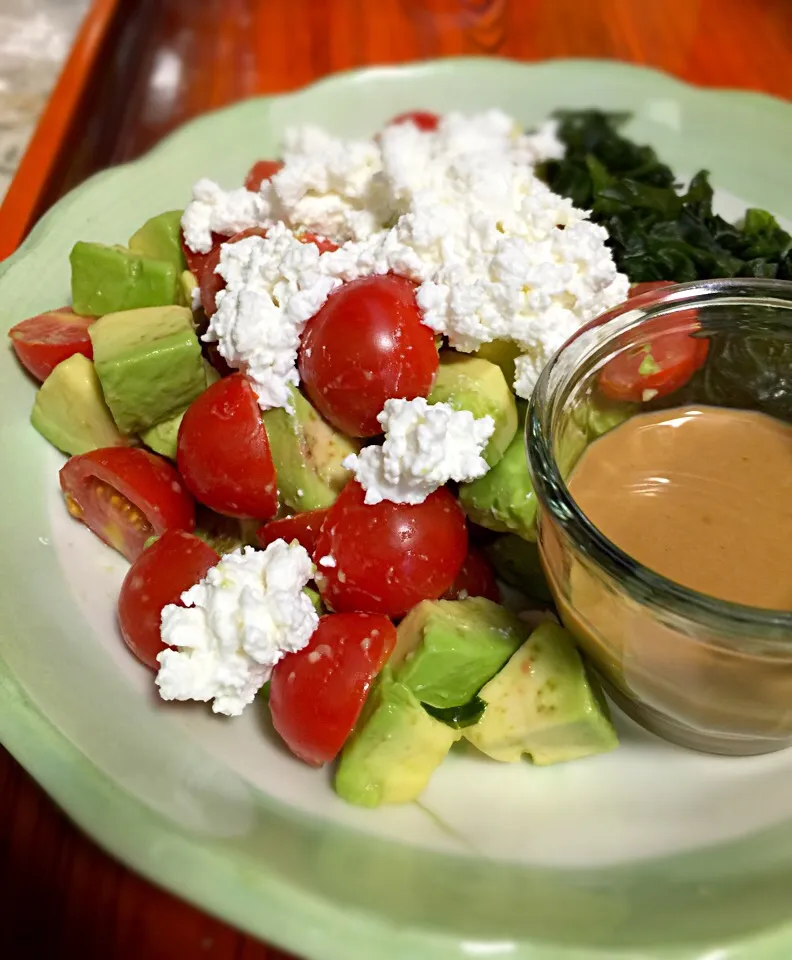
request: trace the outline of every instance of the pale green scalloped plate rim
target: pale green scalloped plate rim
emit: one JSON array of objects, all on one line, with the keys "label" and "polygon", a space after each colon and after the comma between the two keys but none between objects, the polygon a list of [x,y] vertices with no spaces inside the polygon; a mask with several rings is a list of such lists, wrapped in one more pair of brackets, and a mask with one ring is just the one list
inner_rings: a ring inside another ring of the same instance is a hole
[{"label": "pale green scalloped plate rim", "polygon": [[[155,811],[87,758],[78,740],[65,736],[48,718],[47,703],[31,694],[7,664],[34,631],[53,627],[45,610],[69,602],[50,559],[20,564],[20,534],[44,513],[36,498],[42,486],[24,464],[34,461],[23,416],[33,392],[6,354],[0,361],[0,401],[5,409],[0,471],[7,478],[0,620],[3,624],[0,669],[0,739],[71,817],[108,851],[156,882],[246,930],[314,960],[440,960],[468,957],[507,957],[516,960],[589,960],[608,957],[690,960],[787,960],[792,954],[792,821],[752,838],[700,852],[616,868],[568,871],[530,868],[422,852],[297,814],[258,792],[253,799],[254,823],[244,837],[207,839]],[[61,201],[42,219],[20,250],[0,267],[0,298],[10,323],[63,299],[67,248],[61,247],[72,219],[91,226],[89,239],[123,240],[112,224],[125,190],[150,172],[160,175],[174,157],[186,185],[202,173],[237,179],[259,150],[272,147],[277,130],[290,120],[311,117],[345,133],[364,133],[400,109],[502,106],[528,122],[557,106],[595,105],[649,110],[635,125],[636,135],[669,131],[668,160],[687,173],[712,161],[719,186],[788,217],[792,216],[792,106],[760,94],[696,89],[653,70],[597,61],[559,61],[530,65],[492,59],[460,59],[357,71],[334,76],[295,94],[250,101],[201,118],[180,129],[139,162],[100,173]],[[135,196],[136,223],[160,209]],[[200,762],[200,747],[180,742],[185,762]],[[223,136],[244,130],[248,141],[230,150]],[[75,691],[79,711],[91,691]],[[45,590],[49,605],[30,602]],[[169,768],[158,767],[157,777],[171,776]],[[113,716],[103,720],[113,732]],[[736,131],[730,143],[724,129]]]}]

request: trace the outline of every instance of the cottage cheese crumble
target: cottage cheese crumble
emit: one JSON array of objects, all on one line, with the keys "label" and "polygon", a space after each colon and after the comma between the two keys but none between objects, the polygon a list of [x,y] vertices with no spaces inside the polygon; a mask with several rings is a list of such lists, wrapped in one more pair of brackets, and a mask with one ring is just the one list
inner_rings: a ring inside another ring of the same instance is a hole
[{"label": "cottage cheese crumble", "polygon": [[181,595],[182,606],[169,604],[162,611],[162,640],[171,647],[158,655],[159,669],[156,681],[162,699],[213,701],[213,711],[231,716],[240,714],[271,675],[273,666],[288,653],[304,649],[318,623],[318,615],[303,588],[313,575],[313,565],[307,552],[299,544],[276,540],[262,551],[247,546],[225,555],[200,582]]},{"label": "cottage cheese crumble", "polygon": [[366,446],[359,455],[349,455],[342,464],[353,472],[365,491],[365,503],[374,504],[387,500],[398,503],[418,504],[451,479],[461,482],[473,480],[487,473],[488,465],[481,455],[496,426],[491,416],[476,419],[469,411],[456,411],[447,403],[428,404],[423,397],[411,400],[389,399],[378,419],[386,434],[382,446]]},{"label": "cottage cheese crumble", "polygon": [[222,246],[218,271],[227,283],[227,288],[216,295],[217,311],[212,317],[204,341],[217,343],[219,352],[231,366],[244,370],[250,379],[263,409],[290,406],[289,385],[299,383],[296,364],[299,339],[306,322],[317,312],[339,280],[322,273],[319,252],[315,244],[301,243],[283,223],[269,229],[267,238],[252,237]]},{"label": "cottage cheese crumble", "polygon": [[[506,338],[522,348],[515,388],[519,395],[529,397],[539,371],[555,349],[582,324],[627,298],[628,280],[616,270],[603,228],[588,221],[588,214],[552,192],[533,172],[538,161],[564,153],[551,122],[534,134],[520,134],[513,120],[499,110],[472,116],[453,113],[442,118],[436,132],[425,132],[410,124],[390,125],[373,141],[343,141],[310,126],[286,133],[283,168],[255,194],[237,190],[225,194],[209,181],[199,181],[183,218],[186,241],[196,249],[206,249],[212,230],[222,233],[258,225],[268,227],[268,239],[225,246],[218,270],[229,283],[205,338],[216,341],[226,361],[249,372],[263,408],[288,404],[288,385],[297,383],[296,356],[300,331],[338,283],[392,272],[415,280],[423,322],[461,352],[473,352],[485,343]],[[320,255],[313,244],[300,244],[293,233],[305,227],[341,243],[340,249]]]}]

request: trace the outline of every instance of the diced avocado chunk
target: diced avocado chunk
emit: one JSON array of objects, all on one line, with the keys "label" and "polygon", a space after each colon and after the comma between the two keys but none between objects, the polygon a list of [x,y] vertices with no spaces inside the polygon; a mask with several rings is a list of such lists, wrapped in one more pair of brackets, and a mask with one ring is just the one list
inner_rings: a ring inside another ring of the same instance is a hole
[{"label": "diced avocado chunk", "polygon": [[460,736],[461,732],[431,717],[406,685],[394,681],[387,666],[372,691],[356,728],[343,750],[335,780],[336,793],[349,803],[367,807],[375,807],[385,803],[405,803],[415,800],[425,789],[432,774]]},{"label": "diced avocado chunk", "polygon": [[[178,433],[186,408],[176,415],[151,427],[140,434],[140,438],[145,445],[155,452],[170,459],[175,460],[177,456]],[[204,360],[205,380],[206,388],[219,380],[220,376],[212,365]]]},{"label": "diced avocado chunk", "polygon": [[189,270],[184,270],[181,274],[179,280],[179,302],[183,305],[192,308],[193,302],[193,293],[198,286],[196,278]]},{"label": "diced avocado chunk", "polygon": [[598,394],[591,394],[585,397],[577,399],[565,413],[566,420],[557,432],[554,453],[560,471],[563,477],[568,477],[583,452],[589,444],[626,420],[637,412],[639,405],[625,402],[611,400]]},{"label": "diced avocado chunk", "polygon": [[291,388],[292,412],[282,408],[268,410],[262,415],[276,469],[280,500],[297,512],[325,508],[332,505],[351,475],[342,465],[343,458],[360,450],[358,442],[342,434],[325,421],[309,402],[296,388]]},{"label": "diced avocado chunk", "polygon": [[93,348],[94,362],[106,401],[120,430],[127,433],[139,433],[180,413],[205,389],[206,379],[200,346],[194,330],[191,310],[184,307],[170,306],[144,308],[105,315],[89,328]]},{"label": "diced avocado chunk", "polygon": [[493,677],[529,634],[529,628],[500,605],[485,598],[477,597],[454,601],[422,601],[398,625],[396,646],[389,662],[396,680],[408,687],[419,700],[433,707],[444,708],[459,706],[471,700],[488,680]]},{"label": "diced avocado chunk", "polygon": [[318,592],[308,587],[303,587],[303,593],[310,599],[313,606],[318,615],[321,616],[325,613],[325,608],[322,600]]},{"label": "diced avocado chunk", "polygon": [[[466,514],[473,522],[497,532],[513,532],[528,540],[536,540],[536,519],[537,501],[528,468],[522,425],[520,426],[500,461],[486,474],[474,481],[460,485],[459,492],[460,501]],[[524,405],[520,404],[521,422],[524,422]]]},{"label": "diced avocado chunk", "polygon": [[525,753],[539,766],[572,760],[612,750],[619,744],[603,694],[586,669],[570,634],[560,626],[548,622],[540,625],[500,672],[479,693],[487,705],[481,720],[475,725],[463,729],[463,736],[481,751],[495,760],[516,763]]},{"label": "diced avocado chunk", "polygon": [[427,399],[429,403],[445,402],[456,410],[469,410],[476,419],[489,415],[494,420],[495,429],[483,453],[484,458],[490,467],[494,466],[501,458],[515,435],[518,424],[517,408],[514,397],[499,367],[489,361],[450,350],[440,352],[440,363],[433,388]]},{"label": "diced avocado chunk", "polygon": [[491,362],[499,366],[507,383],[511,389],[515,379],[515,361],[522,351],[513,341],[505,340],[496,340],[482,345],[473,355],[474,356]]},{"label": "diced avocado chunk", "polygon": [[185,410],[176,415],[140,433],[141,441],[154,452],[175,461],[177,454],[178,433]]},{"label": "diced avocado chunk", "polygon": [[504,534],[488,545],[485,549],[498,577],[503,581],[519,590],[528,597],[549,602],[552,598],[540,561],[538,546],[536,542],[526,540],[514,534]]},{"label": "diced avocado chunk", "polygon": [[181,223],[182,211],[174,210],[157,215],[146,221],[130,238],[128,246],[131,251],[154,259],[171,263],[180,275],[186,268],[186,262],[181,244]]},{"label": "diced avocado chunk", "polygon": [[55,367],[38,390],[31,415],[31,423],[36,430],[59,450],[71,455],[81,454],[104,447],[126,445],[127,439],[119,431],[105,402],[93,363],[82,354],[75,354]]},{"label": "diced avocado chunk", "polygon": [[120,246],[106,246],[95,243],[77,242],[70,253],[73,309],[76,313],[86,316],[99,316],[134,309],[175,304],[179,298],[178,284],[180,271],[173,263],[145,256]]}]

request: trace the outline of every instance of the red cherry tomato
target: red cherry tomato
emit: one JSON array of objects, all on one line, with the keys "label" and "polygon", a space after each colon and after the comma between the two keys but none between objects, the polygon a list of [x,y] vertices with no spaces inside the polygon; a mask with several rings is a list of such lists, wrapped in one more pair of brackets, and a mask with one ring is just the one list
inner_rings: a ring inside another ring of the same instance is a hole
[{"label": "red cherry tomato", "polygon": [[275,666],[271,680],[269,705],[274,726],[292,752],[306,763],[316,766],[332,761],[338,754],[357,721],[372,682],[390,655],[396,643],[396,629],[385,616],[362,613],[342,613],[323,616],[307,647],[297,653],[288,655]]},{"label": "red cherry tomato", "polygon": [[[423,599],[439,599],[449,588],[458,574],[467,553],[467,529],[461,508],[446,487],[435,491],[422,503],[414,505],[383,501],[374,505],[365,505],[363,488],[354,480],[346,485],[325,519],[314,552],[319,590],[327,605],[334,610],[380,613],[395,618],[404,614]],[[321,564],[322,557],[333,557],[335,567]]]},{"label": "red cherry tomato", "polygon": [[278,505],[276,475],[268,440],[255,394],[248,380],[241,374],[237,373],[218,381],[201,394],[186,411],[179,429],[177,449],[177,465],[186,485],[200,502],[211,509],[226,516],[264,520],[275,515]]},{"label": "red cherry tomato", "polygon": [[400,114],[390,120],[387,125],[391,125],[407,123],[412,123],[422,131],[429,132],[436,130],[440,122],[440,118],[437,114],[427,111],[413,111]]},{"label": "red cherry tomato", "polygon": [[200,538],[184,531],[168,530],[139,556],[132,565],[123,582],[118,601],[118,619],[123,638],[134,655],[144,664],[158,670],[157,655],[167,647],[161,639],[161,612],[167,604],[180,604],[180,595],[202,579],[210,568],[219,562],[220,556]]},{"label": "red cherry tomato", "polygon": [[153,535],[159,535],[170,529],[193,531],[195,524],[195,504],[175,469],[163,458],[140,448],[110,447],[71,457],[60,471],[60,482],[69,513],[84,523],[105,542],[133,561],[142,553],[146,541]]},{"label": "red cherry tomato", "polygon": [[271,160],[260,160],[253,164],[248,173],[245,180],[245,186],[248,191],[254,192],[258,192],[263,182],[267,181],[279,171],[283,166],[282,162]]},{"label": "red cherry tomato", "polygon": [[231,244],[252,236],[266,237],[266,229],[259,227],[252,227],[230,237],[220,237],[206,256],[202,269],[201,278],[199,283],[201,294],[201,304],[207,317],[211,317],[217,311],[216,300],[217,294],[226,287],[226,282],[216,270],[220,262],[222,244]]},{"label": "red cherry tomato", "polygon": [[428,396],[439,364],[433,332],[422,323],[412,282],[403,278],[389,275],[356,280],[339,288],[308,323],[302,336],[299,354],[300,375],[310,400],[325,418],[347,435],[358,437],[375,436],[383,431],[376,418],[388,398],[410,399]]},{"label": "red cherry tomato", "polygon": [[221,377],[225,377],[230,375],[234,372],[234,368],[230,367],[226,360],[219,352],[218,344],[213,342],[205,345],[205,354],[207,359]]},{"label": "red cherry tomato", "polygon": [[311,232],[305,232],[298,237],[303,243],[314,243],[318,248],[321,253],[331,252],[339,249],[338,244],[328,238],[320,236]]},{"label": "red cherry tomato", "polygon": [[500,592],[493,569],[488,559],[478,548],[470,547],[467,555],[457,576],[452,585],[442,597],[447,600],[461,600],[470,597],[484,597],[498,603],[501,599]]},{"label": "red cherry tomato", "polygon": [[[216,270],[220,262],[222,244],[234,243],[252,236],[266,237],[268,231],[261,227],[252,227],[230,237],[217,236],[213,234],[214,244],[211,251],[205,255],[205,259],[200,268],[201,272],[199,283],[201,294],[201,304],[208,318],[216,312],[216,298],[218,293],[226,287],[226,282]],[[312,233],[305,233],[298,238],[304,243],[316,243],[321,253],[338,249],[337,245],[332,241]]]},{"label": "red cherry tomato", "polygon": [[306,549],[309,554],[313,553],[322,525],[328,513],[328,509],[318,509],[271,521],[258,529],[257,538],[263,548],[275,540],[282,539],[288,542],[296,540]]},{"label": "red cherry tomato", "polygon": [[208,262],[213,253],[214,249],[226,239],[221,234],[211,233],[212,247],[207,253],[201,253],[191,250],[187,245],[185,241],[183,231],[180,234],[181,247],[185,257],[188,269],[194,276],[199,287]]},{"label": "red cherry tomato", "polygon": [[672,317],[660,317],[655,321],[646,321],[646,339],[624,351],[607,362],[599,374],[599,387],[604,396],[617,401],[644,402],[655,398],[668,396],[686,384],[697,370],[703,366],[708,355],[709,341],[684,331],[663,332],[672,323],[676,326],[685,320],[687,311]]},{"label": "red cherry tomato", "polygon": [[43,381],[59,363],[76,353],[92,358],[92,347],[87,328],[95,321],[96,317],[84,317],[74,313],[70,307],[62,307],[22,321],[9,330],[12,346],[19,360],[36,379]]}]

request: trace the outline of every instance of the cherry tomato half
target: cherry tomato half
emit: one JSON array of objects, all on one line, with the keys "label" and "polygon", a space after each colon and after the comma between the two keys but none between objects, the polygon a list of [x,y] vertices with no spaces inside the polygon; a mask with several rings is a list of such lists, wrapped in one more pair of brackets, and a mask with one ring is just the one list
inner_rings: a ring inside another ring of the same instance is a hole
[{"label": "cherry tomato half", "polygon": [[234,368],[230,367],[224,357],[220,354],[218,344],[215,342],[204,344],[206,358],[218,374],[222,377],[229,376],[235,372]]},{"label": "cherry tomato half", "polygon": [[683,319],[683,314],[677,314],[673,318],[659,317],[656,322],[647,321],[646,340],[627,349],[607,362],[599,374],[599,387],[604,396],[617,401],[636,402],[645,402],[651,399],[668,396],[686,384],[697,370],[703,366],[707,358],[709,343],[708,339],[693,336],[685,331],[662,332],[672,321],[676,327]]},{"label": "cherry tomato half", "polygon": [[292,752],[307,763],[316,766],[332,761],[336,757],[357,721],[372,682],[390,655],[396,643],[396,629],[385,616],[363,613],[342,613],[323,616],[306,649],[288,655],[275,666],[271,680],[269,705],[274,726]]},{"label": "cherry tomato half", "polygon": [[325,418],[347,435],[358,437],[376,436],[383,431],[376,419],[388,398],[412,399],[429,395],[439,363],[433,332],[422,323],[413,284],[404,278],[388,275],[367,278],[347,283],[334,292],[305,328],[299,349],[299,372],[310,400]]},{"label": "cherry tomato half", "polygon": [[260,160],[253,164],[246,177],[244,185],[248,191],[254,192],[258,192],[263,182],[270,180],[283,166],[282,162],[271,160]]},{"label": "cherry tomato half", "polygon": [[118,601],[118,619],[123,638],[134,655],[143,663],[153,669],[158,669],[157,656],[166,647],[161,637],[161,612],[167,604],[180,604],[181,594],[200,581],[211,567],[219,562],[221,556],[200,538],[184,531],[168,530],[150,546],[144,550],[131,566],[123,582]]},{"label": "cherry tomato half", "polygon": [[[438,489],[420,504],[414,505],[385,501],[372,505],[364,504],[364,492],[358,481],[349,481],[330,510],[321,530],[314,553],[317,570],[317,584],[323,599],[332,610],[380,613],[394,618],[404,614],[422,600],[439,598],[451,587],[467,554],[467,530],[463,512],[447,488]],[[320,563],[323,557],[333,557],[335,567]]]},{"label": "cherry tomato half", "polygon": [[[261,227],[251,227],[230,237],[212,236],[216,238],[211,251],[205,255],[205,259],[201,266],[201,273],[199,283],[201,294],[201,304],[208,318],[212,316],[217,310],[216,300],[217,294],[226,287],[226,282],[220,274],[216,272],[220,261],[222,245],[234,243],[252,236],[266,237],[268,231]],[[316,243],[321,253],[337,250],[338,246],[332,241],[312,233],[307,232],[298,237],[303,243]]]},{"label": "cherry tomato half", "polygon": [[338,244],[328,238],[316,234],[311,232],[304,232],[297,237],[304,243],[314,243],[318,248],[321,253],[331,252],[339,249]]},{"label": "cherry tomato half", "polygon": [[194,276],[199,286],[200,285],[210,257],[212,256],[214,249],[221,243],[226,239],[221,235],[216,233],[211,233],[212,247],[207,253],[201,253],[191,250],[185,242],[183,231],[180,231],[180,237],[181,247],[186,260],[188,269]]},{"label": "cherry tomato half", "polygon": [[318,509],[271,521],[258,529],[257,537],[261,546],[265,547],[275,540],[282,539],[288,543],[296,540],[306,549],[309,554],[313,553],[322,525],[328,513],[328,509]]},{"label": "cherry tomato half", "polygon": [[226,280],[216,271],[220,262],[222,245],[235,243],[252,236],[266,237],[266,229],[259,227],[252,227],[230,237],[220,237],[206,256],[199,283],[201,294],[201,304],[207,317],[213,316],[217,309],[216,300],[217,294],[226,287]]},{"label": "cherry tomato half", "polygon": [[476,547],[470,547],[459,572],[451,587],[443,594],[443,599],[450,600],[461,600],[470,597],[483,597],[498,603],[502,600],[493,568],[485,554]]},{"label": "cherry tomato half", "polygon": [[177,472],[165,459],[140,448],[110,447],[71,457],[60,471],[60,482],[69,513],[84,523],[102,540],[133,561],[142,553],[146,541],[153,535],[159,535],[170,529],[193,531],[195,524],[195,504]]},{"label": "cherry tomato half", "polygon": [[202,504],[221,514],[242,519],[269,519],[277,512],[278,504],[275,469],[267,437],[254,391],[246,377],[238,373],[220,380],[206,389],[187,409],[179,429],[177,449],[177,465],[187,487]]},{"label": "cherry tomato half", "polygon": [[429,132],[436,130],[440,121],[440,117],[435,113],[428,111],[413,111],[400,114],[391,119],[387,126],[406,123],[412,123],[422,131]]},{"label": "cherry tomato half", "polygon": [[92,359],[92,348],[88,328],[97,318],[77,315],[70,307],[62,307],[22,321],[10,329],[9,333],[14,351],[22,364],[37,380],[43,381],[57,365],[77,352]]}]

